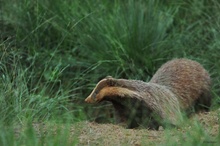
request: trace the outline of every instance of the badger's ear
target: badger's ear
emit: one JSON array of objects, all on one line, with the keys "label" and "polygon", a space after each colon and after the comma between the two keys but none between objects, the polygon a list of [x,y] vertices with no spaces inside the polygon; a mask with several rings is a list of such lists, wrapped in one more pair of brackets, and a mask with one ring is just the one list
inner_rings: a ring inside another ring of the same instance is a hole
[{"label": "badger's ear", "polygon": [[114,86],[116,84],[116,80],[111,76],[108,76],[105,78],[107,81],[108,86]]},{"label": "badger's ear", "polygon": [[106,76],[105,79],[107,79],[114,78],[112,76]]}]

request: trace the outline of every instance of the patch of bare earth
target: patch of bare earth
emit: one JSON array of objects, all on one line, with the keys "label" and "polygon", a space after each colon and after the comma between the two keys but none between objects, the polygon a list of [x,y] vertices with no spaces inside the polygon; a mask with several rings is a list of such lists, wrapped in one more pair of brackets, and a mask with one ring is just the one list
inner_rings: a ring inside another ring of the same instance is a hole
[{"label": "patch of bare earth", "polygon": [[[70,139],[77,139],[78,145],[106,145],[104,146],[111,145],[130,145],[134,146],[149,145],[158,145],[160,144],[165,146],[169,139],[181,145],[184,140],[186,141],[190,140],[189,135],[196,136],[197,134],[199,139],[204,143],[211,143],[215,145],[217,144],[217,138],[219,135],[219,110],[214,111],[210,112],[196,114],[190,118],[184,126],[180,128],[172,128],[168,130],[163,130],[163,127],[159,130],[137,129],[126,129],[118,125],[110,124],[100,124],[93,122],[82,122],[69,126],[68,131]],[[38,124],[34,123],[33,126],[35,130],[39,135],[39,137],[44,136],[41,134],[46,132],[42,132],[42,128],[46,131],[54,128],[54,133],[56,136],[56,128],[61,126],[61,129],[66,127],[66,125],[60,125],[56,127],[56,124],[51,125],[39,123]],[[207,139],[198,131],[200,130],[195,130],[195,125],[198,125],[200,129],[212,139]],[[181,141],[180,139],[181,136]]]},{"label": "patch of bare earth", "polygon": [[216,136],[218,135],[220,131],[219,130],[220,126],[219,128],[220,121],[219,120],[220,115],[219,112],[220,114],[220,109],[218,109],[218,110],[210,112],[206,112],[197,114],[195,115],[190,119],[192,122],[197,121],[200,123],[201,123],[202,127],[212,136]]},{"label": "patch of bare earth", "polygon": [[120,126],[115,125],[111,124],[103,124],[89,123],[82,129],[82,133],[79,137],[80,143],[86,145],[134,145],[138,146],[144,143],[160,142],[161,141],[162,131],[158,131],[143,129],[126,129]]},{"label": "patch of bare earth", "polygon": [[[219,134],[219,119],[218,110],[216,111],[208,112],[196,114],[190,118],[187,124],[183,125],[183,127],[177,129],[177,128],[166,130],[161,129],[161,130],[136,129],[126,129],[120,126],[111,124],[101,124],[85,122],[80,134],[79,139],[80,144],[87,145],[137,145],[135,146],[144,145],[155,145],[159,144],[164,145],[169,139],[181,145],[180,136],[184,140],[188,140],[189,136],[188,135],[194,136],[199,135],[198,136],[199,140],[203,141],[204,145],[206,143],[218,144],[217,143],[216,139]],[[202,130],[203,132],[211,137],[211,139],[206,140],[201,133],[198,134],[199,130]],[[199,126],[197,131],[195,129],[195,125]]]}]

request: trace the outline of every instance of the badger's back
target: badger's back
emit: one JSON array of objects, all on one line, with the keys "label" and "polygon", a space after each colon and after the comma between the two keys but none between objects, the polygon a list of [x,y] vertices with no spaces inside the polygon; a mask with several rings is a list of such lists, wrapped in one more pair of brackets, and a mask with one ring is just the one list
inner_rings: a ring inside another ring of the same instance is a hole
[{"label": "badger's back", "polygon": [[180,103],[181,108],[183,109],[187,109],[195,105],[196,104],[202,104],[205,108],[210,106],[211,104],[210,91],[210,86],[211,82],[210,77],[207,71],[197,62],[187,59],[175,59],[168,62],[161,66],[149,82],[163,85],[170,89],[177,97]]}]

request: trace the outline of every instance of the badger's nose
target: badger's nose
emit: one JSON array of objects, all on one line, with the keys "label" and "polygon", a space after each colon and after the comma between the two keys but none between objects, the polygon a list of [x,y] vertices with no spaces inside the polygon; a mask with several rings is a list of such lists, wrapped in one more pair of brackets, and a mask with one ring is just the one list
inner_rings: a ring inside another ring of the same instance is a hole
[{"label": "badger's nose", "polygon": [[90,103],[92,103],[92,99],[89,95],[85,100],[85,102]]},{"label": "badger's nose", "polygon": [[85,102],[88,102],[88,96],[85,100]]}]

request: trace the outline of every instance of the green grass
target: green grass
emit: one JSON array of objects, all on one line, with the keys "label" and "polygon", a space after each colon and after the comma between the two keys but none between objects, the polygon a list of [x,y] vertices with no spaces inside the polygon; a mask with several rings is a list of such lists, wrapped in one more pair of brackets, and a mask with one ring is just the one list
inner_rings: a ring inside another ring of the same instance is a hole
[{"label": "green grass", "polygon": [[[0,132],[2,145],[41,145],[37,137],[32,133],[21,136],[20,141],[16,141],[12,133],[13,127],[9,126],[15,124],[32,122],[53,121],[64,123],[73,123],[85,120],[93,119],[97,116],[111,117],[111,112],[107,114],[102,112],[103,110],[110,111],[102,106],[95,109],[91,106],[84,103],[85,99],[99,80],[106,76],[110,75],[117,78],[137,79],[148,81],[159,67],[168,60],[175,58],[185,57],[198,61],[210,72],[213,82],[212,92],[214,98],[213,109],[219,108],[220,96],[219,98],[220,88],[220,62],[219,58],[220,48],[220,37],[219,33],[220,27],[220,3],[216,1],[194,0],[190,1],[172,0],[168,2],[164,2],[157,0],[146,1],[142,0],[115,1],[101,0],[70,1],[52,0],[39,0],[33,1],[21,0],[17,1],[14,0],[10,1],[1,1],[0,20],[0,117],[0,127],[8,126],[10,130],[3,128]],[[59,145],[58,141],[49,140],[44,142],[48,145]],[[191,145],[198,141],[195,136],[195,141],[190,141],[187,144]],[[30,138],[30,142],[24,140]],[[63,137],[63,139],[68,139],[68,137]]]},{"label": "green grass", "polygon": [[78,143],[78,139],[79,133],[72,131],[69,130],[70,126],[66,123],[64,128],[61,124],[44,124],[48,126],[45,128],[39,126],[38,129],[30,124],[25,124],[27,125],[23,125],[21,131],[18,130],[18,126],[16,127],[11,126],[9,127],[1,127],[0,134],[1,132],[0,139],[0,144],[3,146],[23,145],[27,145],[39,146],[43,145],[52,146],[56,146],[63,145],[68,146],[75,145]]}]

